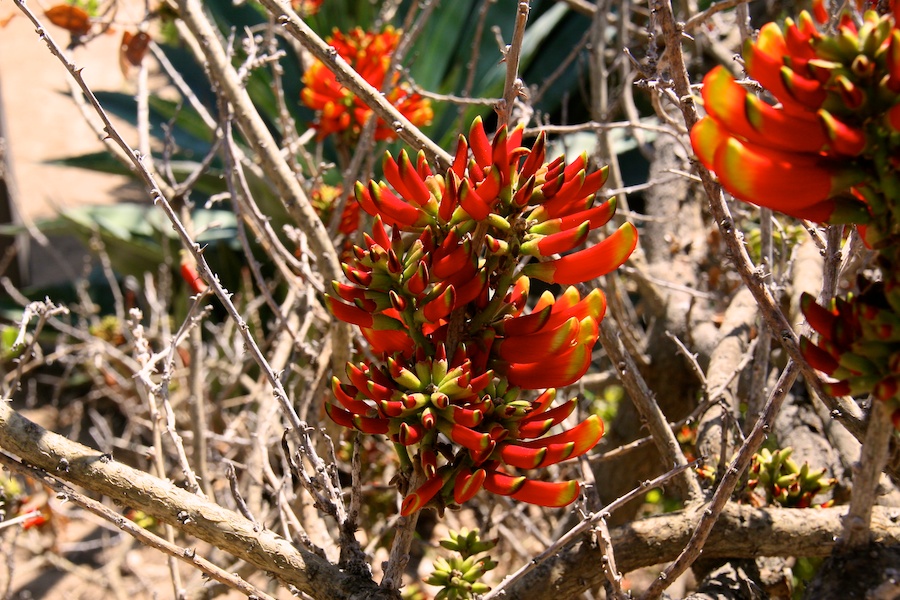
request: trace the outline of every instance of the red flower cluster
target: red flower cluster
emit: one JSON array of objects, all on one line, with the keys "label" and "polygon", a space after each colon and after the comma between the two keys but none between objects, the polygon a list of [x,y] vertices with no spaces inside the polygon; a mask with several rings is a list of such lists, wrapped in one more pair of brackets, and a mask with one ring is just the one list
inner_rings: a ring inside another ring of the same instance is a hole
[{"label": "red flower cluster", "polygon": [[[335,296],[328,298],[334,316],[358,326],[382,361],[348,366],[349,385],[333,382],[338,404],[325,406],[333,421],[365,432],[389,435],[405,465],[412,461],[427,480],[404,499],[402,514],[410,514],[431,501],[440,506],[463,502],[481,489],[546,506],[563,506],[577,498],[577,481],[545,482],[514,474],[516,470],[547,466],[587,452],[602,436],[602,422],[594,415],[567,432],[541,437],[573,413],[575,400],[550,409],[556,388],[574,383],[587,371],[606,303],[599,289],[583,296],[572,286],[558,299],[546,292],[528,314],[524,314],[532,277],[563,285],[584,282],[616,269],[629,256],[637,241],[636,229],[628,222],[601,243],[556,259],[551,256],[573,250],[585,242],[590,231],[607,223],[616,210],[612,200],[592,208],[594,195],[605,181],[606,170],[586,173],[586,155],[567,166],[562,158],[545,163],[545,138],[541,134],[531,149],[521,148],[521,128],[508,135],[505,126],[490,141],[477,119],[467,139],[461,135],[454,163],[445,175],[434,174],[421,152],[415,163],[402,151],[397,161],[388,153],[382,166],[387,183],[357,184],[357,198],[363,210],[375,216],[374,228],[343,269],[351,284],[334,283]],[[533,401],[520,400],[521,390],[550,388]],[[519,260],[529,256],[544,260],[519,268]]]},{"label": "red flower cluster", "polygon": [[[314,125],[321,139],[333,133],[342,134],[352,139],[357,138],[373,111],[350,91],[338,82],[334,74],[320,61],[316,60],[305,72],[302,81],[306,87],[301,93],[301,99],[305,105],[320,113]],[[400,39],[400,32],[390,26],[380,33],[366,32],[358,27],[345,34],[336,30],[327,41],[369,84],[380,90],[385,87],[392,54],[396,49]],[[429,124],[433,117],[430,101],[409,90],[408,86],[399,82],[399,74],[395,72],[391,74],[390,89],[384,97],[417,127]],[[374,136],[379,140],[396,140],[396,132],[379,118]]]},{"label": "red flower cluster", "polygon": [[806,294],[801,299],[801,308],[808,322],[821,335],[816,345],[806,338],[801,338],[801,349],[807,361],[815,368],[836,380],[825,386],[832,395],[858,395],[871,393],[877,400],[893,403],[895,426],[900,430],[900,301],[900,290],[889,288],[896,285],[896,277],[888,281],[869,284],[863,293],[848,300],[837,298],[827,308],[818,305],[812,296]]},{"label": "red flower cluster", "polygon": [[[342,187],[323,184],[313,190],[310,198],[313,208],[326,225],[330,222],[335,207],[341,198],[344,192]],[[355,234],[359,226],[360,214],[358,203],[350,201],[344,205],[338,230],[342,235],[349,236]]]},{"label": "red flower cluster", "polygon": [[703,164],[717,173],[723,186],[737,198],[795,216],[821,222],[863,222],[880,220],[889,210],[884,201],[884,194],[900,195],[900,143],[900,34],[893,16],[868,11],[859,27],[849,13],[844,15],[834,36],[819,32],[810,14],[802,12],[797,22],[787,18],[783,29],[773,23],[765,24],[755,42],[748,42],[743,53],[748,74],[770,92],[779,104],[773,106],[742,88],[722,66],[714,69],[704,78],[703,99],[708,115],[691,130],[693,146]]},{"label": "red flower cluster", "polygon": [[320,7],[324,0],[291,0],[292,8],[302,16],[307,17],[317,14]]},{"label": "red flower cluster", "polygon": [[837,299],[826,309],[807,296],[802,299],[802,309],[812,327],[821,335],[817,344],[805,338],[800,343],[807,362],[836,380],[829,384],[832,394],[870,394],[893,405],[900,426],[900,254],[900,30],[897,25],[900,2],[892,2],[893,13],[881,16],[870,10],[860,17],[845,12],[834,35],[820,32],[809,13],[802,12],[797,22],[788,18],[783,29],[771,23],[761,29],[757,41],[747,44],[744,54],[747,72],[774,96],[779,104],[772,106],[746,91],[720,66],[704,79],[703,98],[708,114],[691,131],[693,145],[702,163],[717,173],[723,186],[738,198],[795,216],[821,222],[858,223],[865,243],[878,251],[877,263],[881,271],[881,282],[860,281],[861,293],[848,299]]}]

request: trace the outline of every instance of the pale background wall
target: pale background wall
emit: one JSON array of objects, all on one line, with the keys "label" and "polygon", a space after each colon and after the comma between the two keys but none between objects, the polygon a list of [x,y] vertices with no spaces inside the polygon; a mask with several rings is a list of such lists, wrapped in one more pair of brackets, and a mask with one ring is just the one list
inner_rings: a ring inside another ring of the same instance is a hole
[{"label": "pale background wall", "polygon": [[[24,220],[53,216],[57,209],[87,204],[146,200],[142,189],[124,177],[47,164],[46,161],[100,150],[104,147],[69,97],[68,75],[60,61],[51,54],[28,19],[9,0],[0,0],[0,23],[7,23],[0,31],[0,95],[6,120],[5,140],[17,190],[17,207]],[[123,74],[119,66],[118,54],[122,31],[135,28],[143,12],[144,2],[140,0],[120,0],[114,32],[91,41],[89,46],[76,48],[71,56],[77,65],[84,67],[83,75],[92,89],[131,92],[135,86]],[[38,283],[47,275],[51,280],[59,275],[41,273],[48,265],[40,250],[32,245],[32,271]],[[69,240],[55,240],[63,254],[70,256],[76,265],[80,260],[81,251]],[[69,33],[48,23],[47,31],[64,47],[69,41]],[[126,127],[126,140],[136,144],[136,135]],[[38,10],[39,5],[33,1],[27,4],[33,10]],[[52,6],[55,2],[44,0],[43,7]]]}]

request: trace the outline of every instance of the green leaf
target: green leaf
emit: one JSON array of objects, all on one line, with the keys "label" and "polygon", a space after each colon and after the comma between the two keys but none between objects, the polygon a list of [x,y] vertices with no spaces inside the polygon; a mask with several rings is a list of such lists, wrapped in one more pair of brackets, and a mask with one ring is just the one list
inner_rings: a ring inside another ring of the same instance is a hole
[{"label": "green leaf", "polygon": [[[176,120],[175,127],[170,129],[169,135],[173,138],[180,151],[195,154],[197,159],[201,159],[209,150],[213,136],[211,131],[203,125],[201,129],[196,126],[199,116],[195,114],[193,120],[187,114],[181,122]],[[117,92],[100,91],[95,93],[100,103],[106,111],[135,125],[137,116],[137,106],[133,96]],[[168,126],[169,122],[176,113],[171,103],[158,98],[152,99],[148,103],[149,110],[150,132],[153,137],[161,141],[165,141],[166,137],[164,126]],[[192,124],[192,130],[185,129],[182,124]],[[164,112],[160,112],[159,108],[165,108]]]},{"label": "green leaf", "polygon": [[[91,153],[49,161],[50,164],[54,164],[119,175],[124,175],[136,179],[138,178],[131,170],[113,156],[105,151]],[[204,174],[199,177],[193,189],[196,192],[207,196],[222,192],[225,188],[221,170],[210,167]],[[200,166],[199,162],[181,159],[180,155],[176,155],[170,162],[171,170],[178,182],[182,182]]]}]

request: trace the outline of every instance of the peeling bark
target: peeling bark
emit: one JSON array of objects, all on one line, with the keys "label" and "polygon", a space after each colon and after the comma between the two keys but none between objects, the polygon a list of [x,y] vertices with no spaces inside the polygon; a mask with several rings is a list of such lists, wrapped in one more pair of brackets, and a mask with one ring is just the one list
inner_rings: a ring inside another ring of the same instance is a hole
[{"label": "peeling bark", "polygon": [[[823,509],[754,508],[744,505],[731,504],[724,511],[703,548],[703,556],[709,558],[754,558],[760,556],[827,556],[835,545],[835,541],[842,531],[842,517],[846,512],[846,507]],[[618,567],[623,572],[673,560],[687,543],[693,531],[696,518],[681,511],[654,517],[616,528],[610,531]],[[600,567],[601,551],[582,541],[535,569],[507,591],[507,599],[521,600],[543,598],[571,598],[587,589],[602,585],[604,578]],[[900,510],[875,506],[872,521],[872,536],[881,543],[889,545],[900,544]]]},{"label": "peeling bark", "polygon": [[242,516],[163,480],[117,462],[108,456],[46,430],[15,412],[7,402],[0,402],[0,447],[57,478],[107,496],[116,502],[143,511],[183,532],[203,540],[272,574],[282,582],[291,585],[315,598],[329,599],[350,598],[390,598],[399,597],[377,587],[374,581],[354,578],[323,558],[306,549],[296,547],[280,536],[251,522]]}]

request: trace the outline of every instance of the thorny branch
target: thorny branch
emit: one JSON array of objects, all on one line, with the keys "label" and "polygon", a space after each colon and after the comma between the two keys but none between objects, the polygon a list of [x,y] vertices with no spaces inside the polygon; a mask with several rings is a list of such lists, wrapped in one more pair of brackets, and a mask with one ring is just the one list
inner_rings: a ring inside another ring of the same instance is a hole
[{"label": "thorny branch", "polygon": [[[900,537],[894,519],[881,508],[873,506],[871,494],[854,494],[851,511],[842,526],[838,509],[817,512],[806,521],[791,524],[791,517],[779,509],[754,510],[729,503],[733,490],[766,433],[788,392],[790,384],[800,371],[839,418],[859,438],[863,437],[866,422],[857,407],[847,399],[829,397],[822,393],[821,381],[800,356],[796,336],[779,308],[772,291],[748,256],[723,196],[708,171],[699,166],[699,177],[709,196],[712,212],[739,275],[751,292],[764,317],[768,331],[779,338],[783,347],[796,362],[790,362],[771,395],[764,411],[726,471],[707,509],[662,517],[609,530],[605,520],[616,507],[675,477],[689,491],[688,497],[695,502],[702,498],[696,476],[672,432],[672,426],[659,409],[653,394],[642,379],[634,362],[608,327],[609,321],[603,323],[603,342],[613,363],[619,371],[651,429],[651,436],[590,459],[596,461],[620,457],[633,448],[652,442],[657,445],[668,463],[677,465],[673,470],[654,481],[645,483],[601,510],[587,515],[573,528],[546,548],[505,581],[486,598],[523,597],[545,598],[560,597],[560,590],[579,591],[602,582],[605,577],[613,576],[612,592],[619,598],[624,594],[616,578],[619,570],[626,571],[662,560],[675,560],[647,592],[646,597],[656,597],[676,577],[688,568],[699,555],[732,557],[755,556],[763,549],[770,554],[805,552],[809,556],[826,554],[833,546],[833,538],[842,533],[841,543],[851,546],[867,542],[874,522],[883,536],[880,541],[897,542]],[[370,578],[349,575],[326,560],[324,551],[298,551],[259,525],[246,505],[242,506],[243,519],[235,513],[219,514],[205,498],[186,497],[176,488],[142,473],[130,471],[83,447],[68,445],[24,420],[4,403],[0,408],[0,445],[11,448],[24,460],[37,465],[45,471],[31,470],[75,501],[140,538],[134,527],[101,505],[92,507],[88,498],[82,498],[55,480],[60,479],[85,484],[118,476],[114,484],[106,483],[91,487],[115,498],[123,498],[172,525],[229,551],[262,569],[276,570],[280,579],[313,596],[344,597],[352,592],[372,597],[393,596],[402,583],[401,579],[418,515],[393,522],[396,527],[396,537],[380,588]],[[223,288],[205,260],[203,253],[170,205],[170,191],[157,181],[148,160],[130,149],[114,129],[96,99],[84,83],[75,65],[71,64],[21,0],[13,0],[36,25],[39,33],[54,53],[65,65],[104,124],[113,144],[130,159],[147,186],[151,196],[171,220],[185,248],[197,262],[202,276],[225,307],[267,382],[273,387],[274,395],[291,427],[290,436],[286,435],[283,460],[288,461],[293,472],[316,502],[319,510],[335,519],[341,527],[340,540],[342,555],[350,548],[354,559],[363,561],[353,534],[357,522],[363,485],[360,481],[360,449],[358,440],[354,438],[349,503],[345,507],[343,494],[333,458],[326,455],[324,461],[318,454],[305,419],[311,400],[306,398],[299,416],[283,385],[284,377],[273,368],[250,334],[247,322],[231,301],[231,294]],[[184,19],[182,28],[189,46],[211,66],[224,105],[234,109],[233,119],[260,157],[263,170],[276,187],[313,250],[325,281],[341,279],[337,256],[332,243],[314,214],[297,180],[299,171],[286,164],[273,139],[269,137],[243,87],[246,72],[233,69],[221,41],[204,14],[202,4],[193,0],[180,0]],[[338,75],[339,80],[372,107],[379,116],[391,124],[406,142],[426,152],[433,161],[444,168],[449,164],[450,156],[405,119],[355,72],[283,2],[261,0],[272,16],[269,26],[277,21],[308,50]],[[299,260],[281,244],[264,215],[259,213],[243,177],[243,169],[260,169],[242,156],[230,133],[232,117],[226,116],[220,126],[225,133],[224,150],[228,165],[230,194],[238,208],[245,250],[248,246],[242,224],[248,224],[254,235],[260,239],[294,293],[301,294],[298,273],[320,292],[323,287],[316,274],[305,263],[308,257]],[[679,104],[688,130],[698,117],[684,65],[681,43],[685,32],[695,28],[720,11],[743,4],[743,0],[725,0],[694,16],[685,23],[676,23],[671,5],[664,0],[652,2],[653,19],[661,27],[666,39],[666,65],[673,66],[674,94],[669,90],[654,90],[654,99],[665,96]],[[889,419],[879,414],[877,405],[868,416],[868,430],[864,449],[873,456],[860,460],[867,470],[857,476],[855,483],[871,492],[877,484],[890,435]],[[503,98],[497,107],[501,122],[510,122],[513,104],[521,86],[517,71],[520,52],[529,9],[529,1],[517,2],[517,19],[512,41],[506,52],[507,74]],[[267,473],[260,476],[277,494],[285,536],[290,535],[291,526],[304,548],[316,548],[304,532],[304,526],[288,505],[289,486],[273,473],[266,454],[262,452],[259,458]],[[235,589],[265,597],[243,581],[210,564],[205,564],[189,550],[150,536],[141,540],[202,569]],[[673,123],[658,125],[642,123],[629,112],[629,120],[618,123],[589,123],[542,128],[561,134],[583,129],[600,133],[621,128],[674,135]],[[303,343],[303,333],[313,320],[308,314],[298,335],[295,320],[290,325],[282,310],[293,306],[296,296],[280,307],[267,292],[258,268],[253,268],[253,275],[264,297],[293,341],[300,347]],[[150,369],[164,357],[156,355],[131,364],[139,373],[153,400],[159,390],[150,376]],[[579,0],[565,0],[573,10],[596,17],[599,30],[604,33],[610,20],[597,7]],[[747,535],[748,539],[730,543],[727,538],[728,525],[736,521],[743,525],[757,518],[763,523]],[[336,366],[344,364],[349,343],[336,335],[330,346]],[[187,454],[178,445],[179,462],[192,490],[200,489],[188,465]],[[668,284],[647,274],[639,265],[627,271],[637,280],[677,288],[677,284]],[[681,350],[688,358],[704,388],[707,382],[701,367],[687,345],[679,343]],[[598,568],[583,578],[580,570],[589,558],[594,561],[606,559],[609,568],[604,573]],[[688,422],[706,407],[730,383],[731,379],[714,390],[703,389],[710,397],[694,414],[678,423]],[[650,183],[627,187],[617,180],[615,193],[635,191],[651,185],[666,184],[669,180],[662,179]],[[236,476],[232,470],[228,476],[233,488],[233,497],[239,506],[243,505]],[[766,347],[759,343],[756,362],[766,367],[770,361]],[[679,290],[708,301],[713,298],[712,294],[685,287]],[[592,530],[599,536],[602,547],[599,551],[584,540]],[[355,162],[345,172],[358,173],[366,152],[358,151]],[[549,571],[553,564],[554,573],[562,573],[563,581],[556,575],[553,583],[539,580],[541,574]],[[217,125],[194,97],[193,102],[213,130]],[[21,470],[29,468],[1,454],[0,460],[12,468]],[[29,444],[42,449],[49,443],[52,449],[42,450],[41,461],[34,459]],[[176,445],[180,443],[172,421],[165,424]],[[831,540],[820,537],[812,522],[830,532]],[[485,16],[492,1],[483,3],[479,27],[483,26]],[[792,535],[801,535],[806,546],[799,550]],[[60,473],[56,469],[63,462],[77,467]],[[315,378],[317,382],[329,379],[320,368]],[[299,440],[299,450],[291,448],[286,440]],[[603,113],[610,109],[611,99],[604,97]],[[431,95],[436,98],[456,100],[451,94]],[[23,322],[18,341],[23,341],[27,323]],[[603,63],[604,87],[610,74]],[[204,160],[204,169],[214,155],[215,149]],[[751,550],[745,549],[744,542],[758,544]],[[245,549],[237,549],[234,541],[239,538]],[[833,249],[835,232],[831,232],[829,248]],[[619,21],[622,32],[627,31],[628,23]],[[195,436],[202,436],[202,426],[193,430]],[[187,186],[179,186],[174,193],[182,194]],[[179,86],[186,95],[190,93],[188,85]],[[163,53],[156,51],[159,61],[166,61]],[[836,266],[829,271],[833,285]],[[757,383],[758,387],[764,384],[763,371]],[[672,172],[673,179],[687,175]],[[474,103],[486,100],[473,98],[466,101]],[[189,500],[201,503],[196,510]],[[240,530],[232,540],[231,529]],[[683,124],[677,123],[677,131],[683,132]],[[748,362],[754,357],[748,353],[744,358]],[[679,531],[670,535],[666,527]],[[466,86],[466,97],[471,89],[471,83]],[[764,236],[771,242],[771,231]],[[160,451],[159,436],[155,448]],[[635,530],[644,536],[633,536]],[[165,474],[160,464],[160,477]],[[256,439],[257,449],[263,445]]]},{"label": "thorny branch", "polygon": [[226,571],[196,553],[194,549],[180,547],[163,539],[112,510],[101,503],[75,491],[46,472],[25,464],[10,457],[0,451],[0,463],[12,470],[41,481],[56,492],[62,500],[70,501],[103,518],[147,546],[155,548],[196,568],[213,579],[249,596],[254,596],[263,600],[274,600],[271,596],[245,581],[237,575]]}]

